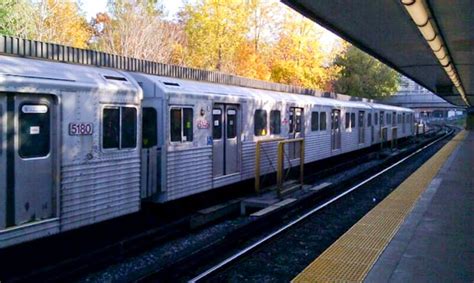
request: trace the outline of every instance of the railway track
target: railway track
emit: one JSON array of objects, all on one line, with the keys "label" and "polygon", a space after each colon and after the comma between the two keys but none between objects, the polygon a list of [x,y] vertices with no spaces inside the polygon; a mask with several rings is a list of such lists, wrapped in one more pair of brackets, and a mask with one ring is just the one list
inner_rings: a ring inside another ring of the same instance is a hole
[{"label": "railway track", "polygon": [[[315,207],[281,227],[258,240],[241,249],[220,261],[204,269],[198,274],[191,278],[187,278],[188,282],[216,282],[220,281],[235,282],[245,279],[249,281],[272,281],[276,280],[281,281],[287,281],[297,274],[294,273],[305,267],[307,263],[301,264],[295,263],[293,258],[293,266],[286,269],[293,269],[287,273],[287,277],[281,274],[281,269],[285,270],[285,266],[280,263],[292,261],[286,253],[290,253],[292,257],[296,254],[301,254],[307,251],[308,246],[298,244],[306,241],[307,231],[321,231],[316,229],[321,227],[313,224],[321,222],[317,218],[325,215],[318,215],[322,211],[334,205],[355,192],[357,190],[369,187],[368,185],[380,179],[387,173],[396,169],[416,157],[431,150],[447,137],[452,135],[455,130],[451,128],[445,134],[391,165],[332,197],[320,203]],[[270,267],[262,259],[271,259],[280,271]],[[306,258],[313,259],[318,255],[312,254]],[[324,248],[316,247],[319,252],[324,251]],[[272,269],[267,273],[265,269]],[[443,130],[440,126],[438,132]],[[328,242],[323,245],[328,247]],[[389,194],[389,190],[383,194]],[[373,198],[371,202],[376,202]],[[306,233],[301,233],[301,231],[306,231]]]},{"label": "railway track", "polygon": [[[84,254],[63,260],[57,262],[37,269],[28,271],[14,276],[8,277],[6,281],[39,281],[43,280],[54,281],[63,281],[72,278],[78,278],[84,274],[92,272],[111,264],[115,263],[132,255],[137,254],[156,245],[184,235],[190,232],[188,223],[189,219],[185,216],[167,224],[136,233],[132,233],[129,237],[103,245]],[[178,265],[185,263],[193,262],[190,266],[199,265],[199,260],[195,258],[202,258],[202,254],[206,249],[212,249],[213,246],[222,246],[224,251],[228,242],[240,241],[244,239],[253,237],[257,234],[267,231],[276,223],[279,223],[284,216],[285,210],[280,213],[272,216],[267,219],[268,223],[263,225],[256,220],[248,226],[244,226],[226,236],[224,241],[216,241],[209,244],[208,246],[182,257],[174,263],[171,263],[156,270],[152,270],[146,275],[140,274],[135,277],[137,279],[146,281],[155,278],[168,278],[162,274],[169,274],[175,270],[179,270]],[[314,179],[340,171],[357,163],[367,158],[363,156],[361,159],[353,160],[337,167],[334,167],[329,170],[319,170],[317,173],[307,176],[304,181],[312,183]],[[290,210],[295,209],[295,213],[307,205],[303,202],[296,207],[291,207]],[[327,193],[320,193],[320,198],[326,197]],[[310,203],[315,200],[309,199],[305,202]],[[256,226],[260,228],[250,228]],[[214,253],[208,253],[209,256]]]}]

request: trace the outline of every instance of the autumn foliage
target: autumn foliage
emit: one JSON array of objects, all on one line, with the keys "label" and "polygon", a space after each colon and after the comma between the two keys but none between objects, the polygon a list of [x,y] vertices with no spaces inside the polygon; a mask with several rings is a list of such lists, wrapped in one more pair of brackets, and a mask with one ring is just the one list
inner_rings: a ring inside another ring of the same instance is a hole
[{"label": "autumn foliage", "polygon": [[[332,47],[324,46],[321,37],[323,29],[276,0],[200,0],[186,1],[178,14],[173,16],[167,15],[161,0],[121,0],[109,1],[108,10],[98,14],[92,19],[87,20],[77,3],[69,0],[1,0],[0,5],[0,33],[85,48],[90,48],[116,54],[155,61],[228,73],[246,77],[325,90],[333,90],[334,86],[350,94],[346,87],[365,89],[359,85],[353,86],[348,83],[350,74],[354,68],[350,64],[369,62],[363,56],[345,64],[344,58],[349,49],[339,39]],[[393,91],[393,74],[385,70],[382,65],[370,75],[386,74],[391,85],[379,88],[383,95]]]}]

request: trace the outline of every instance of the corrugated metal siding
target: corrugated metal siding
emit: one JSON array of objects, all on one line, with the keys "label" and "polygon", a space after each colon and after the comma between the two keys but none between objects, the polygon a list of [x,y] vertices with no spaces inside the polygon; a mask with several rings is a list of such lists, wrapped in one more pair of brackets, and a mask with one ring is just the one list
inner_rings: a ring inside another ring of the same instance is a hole
[{"label": "corrugated metal siding", "polygon": [[176,150],[167,153],[167,185],[166,190],[162,196],[162,200],[171,200],[208,190],[212,187],[212,149],[211,145],[206,147],[195,148],[188,150]]},{"label": "corrugated metal siding", "polygon": [[62,230],[65,230],[101,221],[138,211],[140,207],[140,157],[127,157],[113,158],[80,164],[64,165],[62,168],[61,191],[61,216]]},{"label": "corrugated metal siding", "polygon": [[[271,173],[269,172],[275,172],[277,164],[277,142],[272,142],[268,143],[261,144],[260,159],[260,175]],[[243,142],[242,145],[242,180],[253,178],[255,178],[256,142]]]},{"label": "corrugated metal siding", "polygon": [[329,131],[322,133],[318,132],[310,133],[305,136],[305,161],[306,163],[315,161],[330,157],[331,153],[331,135]]}]

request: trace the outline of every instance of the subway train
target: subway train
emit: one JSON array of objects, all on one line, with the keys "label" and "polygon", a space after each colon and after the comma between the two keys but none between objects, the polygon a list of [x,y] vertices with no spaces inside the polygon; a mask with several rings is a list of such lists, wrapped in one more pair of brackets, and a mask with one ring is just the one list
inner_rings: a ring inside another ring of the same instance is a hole
[{"label": "subway train", "polygon": [[[372,145],[413,135],[413,111],[409,109],[359,101],[347,101],[186,79],[153,75],[107,68],[12,56],[0,55],[0,248],[6,247],[139,211],[143,199],[159,202],[166,202],[254,178],[256,142],[273,138],[304,138],[304,164],[368,147]],[[262,158],[260,171],[262,175],[274,172],[276,160],[276,143],[267,143],[264,148],[268,158]],[[299,163],[299,155],[295,154],[289,157]]]}]

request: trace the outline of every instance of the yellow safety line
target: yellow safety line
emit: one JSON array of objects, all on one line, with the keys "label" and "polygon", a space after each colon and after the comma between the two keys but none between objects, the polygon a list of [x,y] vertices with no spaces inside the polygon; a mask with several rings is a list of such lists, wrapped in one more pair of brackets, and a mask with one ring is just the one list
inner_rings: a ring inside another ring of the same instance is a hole
[{"label": "yellow safety line", "polygon": [[353,226],[299,274],[291,282],[362,282],[380,255],[398,230],[400,226],[411,211],[419,197],[429,185],[444,163],[461,141],[465,140],[466,132],[462,131],[407,179],[395,190]]}]

